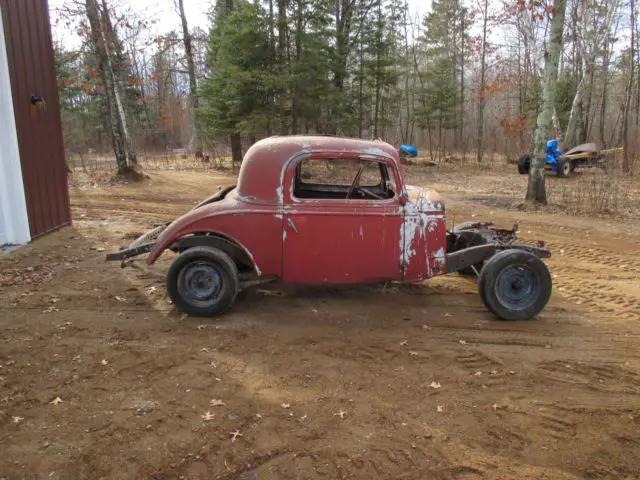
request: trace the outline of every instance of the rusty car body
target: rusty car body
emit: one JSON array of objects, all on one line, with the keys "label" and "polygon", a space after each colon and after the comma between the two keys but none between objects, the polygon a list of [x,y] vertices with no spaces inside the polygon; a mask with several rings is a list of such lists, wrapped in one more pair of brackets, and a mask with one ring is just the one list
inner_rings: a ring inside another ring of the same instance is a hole
[{"label": "rusty car body", "polygon": [[[486,223],[467,223],[447,231],[444,201],[436,191],[405,184],[397,150],[387,143],[326,136],[282,136],[259,141],[246,152],[236,185],[220,190],[171,223],[158,226],[118,252],[107,255],[107,260],[120,260],[123,266],[137,255],[148,253],[147,264],[153,264],[167,248],[178,253],[167,274],[167,290],[177,309],[192,315],[207,316],[222,314],[232,306],[242,282],[276,278],[285,284],[347,284],[391,281],[420,282],[437,275],[461,271],[478,275],[482,300],[501,319],[525,319],[536,315],[548,301],[551,291],[551,277],[541,259],[550,255],[544,246],[515,245],[516,230],[497,229]],[[316,181],[317,172],[329,171],[338,163],[347,174],[347,181]]]}]

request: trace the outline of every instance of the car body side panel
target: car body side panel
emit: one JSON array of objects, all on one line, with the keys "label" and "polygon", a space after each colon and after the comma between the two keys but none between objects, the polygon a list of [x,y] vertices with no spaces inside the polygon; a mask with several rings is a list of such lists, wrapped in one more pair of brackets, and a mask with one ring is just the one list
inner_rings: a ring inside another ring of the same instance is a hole
[{"label": "car body side panel", "polygon": [[446,272],[446,225],[444,203],[438,194],[434,191],[411,186],[406,186],[408,198],[405,208],[405,215],[402,227],[402,238],[404,247],[402,261],[404,268],[404,280],[410,282],[420,281]]},{"label": "car body side panel", "polygon": [[[285,207],[285,218],[283,238],[283,279],[285,283],[323,284],[327,283],[334,284],[365,283],[387,280],[401,280],[402,274],[399,260],[400,254],[400,229],[403,217],[397,206],[390,202],[384,207],[374,207],[363,205],[327,205],[327,201],[311,204],[301,204]],[[353,203],[368,203],[365,201],[353,201]]]},{"label": "car body side panel", "polygon": [[282,262],[282,218],[281,209],[275,206],[253,204],[239,200],[232,194],[223,200],[210,204],[189,212],[175,221],[166,228],[158,238],[147,260],[147,264],[153,264],[166,248],[180,238],[195,233],[208,232],[224,236],[240,245],[252,261],[257,274],[262,276],[271,275],[280,275]]},{"label": "car body side panel", "polygon": [[371,148],[360,151],[336,151],[310,152],[291,161],[283,175],[284,220],[283,241],[283,279],[284,283],[332,284],[367,283],[386,280],[401,280],[402,276],[400,261],[402,246],[400,235],[404,213],[397,194],[393,199],[297,199],[293,193],[295,172],[299,161],[329,158],[373,160],[387,165],[395,185],[401,185],[399,174],[392,156],[383,150]]}]

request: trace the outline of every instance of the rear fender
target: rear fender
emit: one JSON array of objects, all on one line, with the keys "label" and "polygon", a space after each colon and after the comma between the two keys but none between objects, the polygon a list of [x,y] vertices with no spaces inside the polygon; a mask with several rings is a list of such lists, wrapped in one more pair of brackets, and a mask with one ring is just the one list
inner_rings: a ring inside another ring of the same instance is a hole
[{"label": "rear fender", "polygon": [[198,232],[188,232],[183,235],[174,236],[168,235],[162,235],[154,246],[147,259],[147,264],[152,265],[159,258],[166,249],[169,249],[176,252],[181,252],[189,248],[196,246],[207,246],[220,249],[229,255],[239,266],[243,266],[251,268],[260,276],[260,272],[250,251],[241,243],[235,239],[215,231],[200,231]]},{"label": "rear fender", "polygon": [[255,269],[255,266],[250,255],[244,246],[242,246],[239,242],[216,233],[208,232],[198,232],[198,233],[180,238],[167,247],[169,250],[180,253],[188,249],[198,246],[204,246],[218,249],[224,252],[240,267]]}]

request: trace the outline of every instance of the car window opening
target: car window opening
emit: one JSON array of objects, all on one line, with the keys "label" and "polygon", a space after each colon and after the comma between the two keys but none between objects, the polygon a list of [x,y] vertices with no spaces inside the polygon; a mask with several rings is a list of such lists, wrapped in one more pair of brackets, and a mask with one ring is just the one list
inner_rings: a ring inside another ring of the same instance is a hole
[{"label": "car window opening", "polygon": [[385,163],[369,160],[335,159],[307,159],[297,164],[294,181],[294,196],[301,199],[362,200],[385,200],[393,198],[396,194],[396,186],[388,167]]}]

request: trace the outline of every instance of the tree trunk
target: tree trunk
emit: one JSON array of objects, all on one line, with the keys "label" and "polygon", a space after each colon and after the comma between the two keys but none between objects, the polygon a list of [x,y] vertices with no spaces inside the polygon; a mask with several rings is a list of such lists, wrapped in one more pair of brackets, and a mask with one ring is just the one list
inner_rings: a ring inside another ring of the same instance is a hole
[{"label": "tree trunk", "polygon": [[360,38],[358,51],[359,55],[359,63],[358,86],[358,138],[362,138],[363,132],[364,99],[364,47],[362,39],[362,35]]},{"label": "tree trunk", "polygon": [[[129,135],[126,118],[120,96],[119,82],[113,68],[113,64],[105,31],[109,31],[107,25],[100,16],[97,0],[85,0],[85,8],[90,27],[92,39],[99,62],[99,72],[103,84],[108,107],[110,131],[119,174],[124,174],[130,171],[135,164],[136,160]],[[102,15],[108,15],[106,7]]]},{"label": "tree trunk", "polygon": [[479,92],[478,115],[478,127],[476,140],[477,154],[477,162],[482,162],[483,156],[484,117],[485,95],[486,53],[486,40],[487,32],[488,10],[488,5],[487,0],[484,0],[483,19],[483,35],[481,55],[481,75]]},{"label": "tree trunk", "polygon": [[603,59],[602,73],[603,79],[602,96],[600,112],[600,119],[599,130],[600,142],[603,147],[606,147],[605,134],[605,126],[606,108],[608,84],[608,76],[609,54],[609,49],[608,34],[605,40]]},{"label": "tree trunk", "polygon": [[376,63],[375,86],[374,124],[373,138],[378,138],[379,132],[379,121],[380,99],[380,78],[382,74],[380,63],[380,50],[382,47],[382,0],[378,0],[378,10],[376,42],[377,42],[376,49]]},{"label": "tree trunk", "polygon": [[285,66],[286,26],[287,28],[286,11],[286,0],[278,0],[278,61],[280,69],[279,110],[280,122],[280,135],[286,135],[285,103],[286,89]]},{"label": "tree trunk", "polygon": [[[301,0],[297,0],[297,7],[295,40],[296,62],[300,62],[303,55],[303,50],[304,20],[303,16],[304,12],[303,7],[303,3]],[[298,97],[300,94],[299,81],[296,77],[294,81],[292,95],[292,114],[291,133],[295,135],[298,133]]]},{"label": "tree trunk", "polygon": [[556,92],[559,62],[562,49],[562,42],[566,0],[554,0],[553,5],[554,15],[551,24],[551,33],[546,54],[545,78],[543,88],[542,107],[537,119],[537,123],[534,138],[534,157],[531,164],[526,195],[526,200],[542,204],[546,204],[545,174],[546,144],[548,132],[551,125]]},{"label": "tree trunk", "polygon": [[583,95],[586,76],[583,70],[580,81],[577,87],[576,92],[574,97],[565,135],[565,139],[566,145],[571,145],[571,147],[575,146],[578,139],[581,126],[582,109]]},{"label": "tree trunk", "polygon": [[[461,34],[460,42],[461,44],[460,69],[460,124],[459,126],[461,143],[465,143],[461,140],[464,138],[464,64],[465,56],[464,58],[465,36],[464,38],[465,30],[464,17],[465,13],[463,8],[461,11],[460,30]],[[464,160],[465,153],[466,148],[463,147],[463,160]]]},{"label": "tree trunk", "polygon": [[635,50],[635,24],[636,20],[635,9],[635,0],[630,0],[631,37],[630,43],[629,68],[629,75],[626,90],[623,124],[623,145],[624,149],[623,166],[624,173],[630,171],[629,133],[628,130],[629,116],[629,112],[631,105],[631,98],[634,79]]},{"label": "tree trunk", "polygon": [[189,78],[191,111],[190,116],[192,131],[189,147],[195,149],[195,154],[196,158],[202,158],[202,147],[198,139],[198,135],[196,125],[196,113],[199,107],[197,91],[197,84],[193,54],[192,41],[188,26],[184,8],[184,0],[178,0],[179,10],[181,19],[183,34],[183,41],[187,63],[188,74]]},{"label": "tree trunk", "polygon": [[594,74],[595,67],[594,62],[595,59],[591,59],[589,65],[588,72],[589,81],[588,88],[588,93],[587,97],[586,106],[583,113],[585,114],[583,117],[581,136],[579,138],[579,143],[581,144],[585,143],[590,136],[592,127],[591,116],[592,102],[593,98]]},{"label": "tree trunk", "polygon": [[241,138],[239,133],[230,133],[230,138],[232,154],[232,166],[234,167],[242,163],[242,151]]}]

